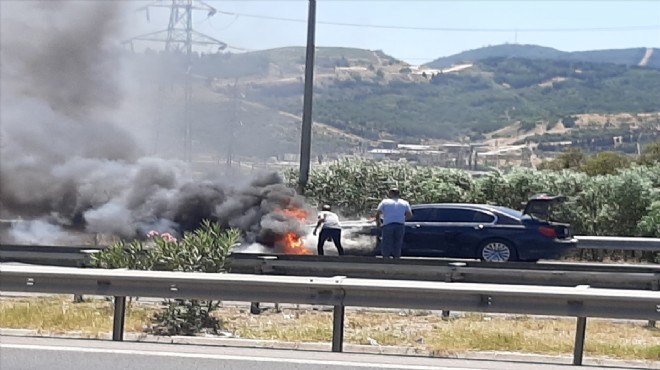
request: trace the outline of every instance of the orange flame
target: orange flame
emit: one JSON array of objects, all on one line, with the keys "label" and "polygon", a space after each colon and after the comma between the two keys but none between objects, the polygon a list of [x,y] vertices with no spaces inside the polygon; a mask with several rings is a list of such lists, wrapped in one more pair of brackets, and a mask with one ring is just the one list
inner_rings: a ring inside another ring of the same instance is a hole
[{"label": "orange flame", "polygon": [[281,242],[284,246],[284,253],[289,254],[308,255],[312,253],[305,248],[302,240],[297,234],[293,232],[288,232],[283,238]]},{"label": "orange flame", "polygon": [[287,208],[285,209],[278,209],[277,212],[284,214],[291,217],[295,218],[300,221],[304,221],[307,219],[308,215],[306,211],[302,209],[292,208]]},{"label": "orange flame", "polygon": [[[288,254],[307,255],[312,254],[309,250],[305,248],[302,238],[294,232],[287,232],[284,236],[280,241],[284,248],[284,252]],[[308,216],[308,214],[305,210],[296,208],[287,208],[285,209],[278,209],[277,212],[281,213],[296,219],[302,222],[306,220]]]}]

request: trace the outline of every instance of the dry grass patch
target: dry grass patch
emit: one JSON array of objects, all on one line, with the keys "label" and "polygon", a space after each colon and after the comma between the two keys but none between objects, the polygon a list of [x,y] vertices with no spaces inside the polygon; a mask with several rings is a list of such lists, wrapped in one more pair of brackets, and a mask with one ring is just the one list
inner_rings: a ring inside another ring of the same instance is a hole
[{"label": "dry grass patch", "polygon": [[[392,345],[414,347],[439,355],[470,351],[505,351],[548,354],[571,354],[574,347],[576,319],[535,318],[522,316],[492,316],[477,314],[470,314],[462,318],[443,320],[439,315],[416,312],[394,313],[353,311],[346,314],[345,343],[370,345],[374,340],[380,345]],[[247,318],[238,311],[224,316],[227,329],[235,332],[245,338],[297,341],[331,341],[332,314],[327,312],[285,310],[281,313],[269,312]],[[587,330],[586,351],[589,355],[633,359],[660,360],[660,331],[646,328],[639,322],[616,322],[592,319],[588,321]]]},{"label": "dry grass patch", "polygon": [[[113,303],[105,300],[92,300],[82,303],[73,303],[72,296],[4,300],[0,301],[0,326],[4,328],[23,329],[29,329],[52,333],[79,332],[84,336],[93,337],[112,332],[113,308]],[[151,307],[136,305],[127,306],[125,326],[126,331],[139,332],[143,331],[155,309]]]},{"label": "dry grass patch", "polygon": [[[438,315],[423,311],[382,312],[350,310],[346,313],[345,343],[371,345],[392,345],[412,347],[439,355],[471,351],[505,351],[548,354],[571,354],[573,350],[576,323],[575,319],[469,314],[464,317],[446,320]],[[95,300],[84,303],[74,304],[70,296],[45,298],[0,300],[0,327],[30,329],[53,333],[76,331],[89,337],[112,331],[112,303],[102,300]],[[247,303],[245,307],[222,307],[214,314],[223,320],[225,329],[243,338],[298,342],[330,342],[332,335],[332,312],[289,309],[278,312],[268,310],[258,316],[249,315]],[[586,351],[587,355],[639,360],[660,360],[660,330],[645,328],[643,322],[618,322],[590,319],[587,325]],[[132,303],[127,310],[126,328],[127,332],[142,332],[144,327],[150,324],[150,317],[156,310],[157,306]]]}]

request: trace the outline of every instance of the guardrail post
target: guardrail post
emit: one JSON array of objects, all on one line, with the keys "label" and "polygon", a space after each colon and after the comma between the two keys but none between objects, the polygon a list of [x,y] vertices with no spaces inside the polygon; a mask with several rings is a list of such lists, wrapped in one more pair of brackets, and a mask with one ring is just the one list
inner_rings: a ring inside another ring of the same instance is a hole
[{"label": "guardrail post", "polygon": [[126,306],[126,297],[120,296],[114,296],[114,304],[113,327],[113,332],[112,341],[123,341],[124,333],[125,312]]},{"label": "guardrail post", "polygon": [[[467,264],[463,262],[453,262],[448,264],[451,266],[451,271],[446,274],[445,275],[445,282],[454,282],[454,280],[456,273],[456,269],[459,267],[465,267]],[[443,319],[448,319],[450,316],[450,310],[442,310],[442,311],[441,315]]]},{"label": "guardrail post", "polygon": [[575,339],[574,355],[573,360],[573,365],[580,366],[582,365],[584,348],[584,344],[586,333],[586,327],[587,317],[577,317],[577,323]]},{"label": "guardrail post", "polygon": [[335,305],[333,312],[333,329],[332,348],[332,352],[342,352],[343,350],[344,329],[345,307],[342,305]]},{"label": "guardrail post", "polygon": [[[269,261],[277,260],[277,256],[261,256],[257,257],[261,260],[261,264],[255,267],[254,274],[261,275],[273,272],[273,267],[269,263]],[[262,313],[260,306],[260,302],[251,302],[250,309],[250,313],[254,315],[258,315]],[[279,312],[279,306],[276,302],[276,311]]]},{"label": "guardrail post", "polygon": [[[658,280],[654,280],[652,283],[651,290],[656,291],[660,290],[660,281]],[[647,324],[647,327],[650,328],[655,328],[656,326],[656,321],[654,320],[649,320]],[[655,274],[656,278],[658,275],[659,274]]]}]

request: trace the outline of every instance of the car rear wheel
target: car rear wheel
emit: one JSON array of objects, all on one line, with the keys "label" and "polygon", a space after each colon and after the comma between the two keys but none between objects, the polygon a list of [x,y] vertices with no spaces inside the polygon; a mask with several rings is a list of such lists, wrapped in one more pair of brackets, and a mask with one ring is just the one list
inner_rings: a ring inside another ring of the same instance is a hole
[{"label": "car rear wheel", "polygon": [[492,240],[484,243],[479,252],[479,257],[482,261],[489,262],[504,262],[513,261],[516,259],[515,252],[514,248],[507,242],[500,240]]}]

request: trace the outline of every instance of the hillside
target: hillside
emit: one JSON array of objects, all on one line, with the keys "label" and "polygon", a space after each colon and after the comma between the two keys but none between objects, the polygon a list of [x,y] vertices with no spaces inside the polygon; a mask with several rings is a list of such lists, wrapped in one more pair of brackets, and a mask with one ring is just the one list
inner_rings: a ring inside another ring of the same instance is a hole
[{"label": "hillside", "polygon": [[[439,58],[425,65],[431,68],[444,68],[455,64],[469,62],[475,62],[490,58],[509,57],[514,58],[537,59],[564,61],[579,61],[597,63],[612,63],[632,66],[637,65],[642,61],[647,50],[646,48],[637,48],[604,50],[569,52],[562,51],[552,48],[534,45],[505,44],[474,49],[449,56]],[[653,49],[653,53],[646,66],[650,68],[660,68],[660,49]]]},{"label": "hillside", "polygon": [[[262,78],[268,77],[276,78],[300,76],[304,73],[305,47],[286,47],[259,51],[235,54],[231,53],[196,55],[193,59],[193,68],[195,72],[206,77],[221,78],[241,78],[258,76]],[[354,67],[375,68],[383,66],[402,65],[402,62],[378,50],[374,51],[361,49],[334,47],[320,47],[316,50],[315,61],[317,71],[332,70],[336,68]],[[183,54],[174,54],[166,57],[163,53],[142,56],[146,59],[151,58],[168,59],[165,68],[180,70],[185,64],[185,58]]]},{"label": "hillside", "polygon": [[[410,66],[378,51],[343,48],[319,48],[316,59],[314,112],[315,128],[314,149],[316,153],[351,152],[365,147],[375,140],[389,138],[412,143],[433,140],[455,140],[469,136],[472,141],[494,139],[512,142],[536,134],[534,142],[546,142],[539,127],[554,127],[560,120],[579,115],[614,115],[621,113],[641,114],[660,111],[660,69],[611,63],[565,60],[556,56],[562,53],[553,49],[538,47],[520,49],[515,44],[512,49],[526,51],[527,58],[493,56],[457,67],[437,69]],[[303,89],[304,48],[291,47],[241,54],[197,55],[194,60],[193,72],[198,82],[194,92],[197,147],[223,157],[227,146],[235,142],[236,155],[267,157],[298,152],[300,119]],[[181,55],[147,54],[134,56],[144,70],[145,86],[168,86],[183,80]],[[175,128],[181,117],[179,102],[163,102],[165,109],[160,114],[171,121],[168,125]],[[583,128],[564,127],[561,132],[551,131],[564,139]],[[582,52],[582,58],[602,59],[606,51]],[[241,130],[233,136],[227,135],[237,122]],[[649,62],[660,56],[660,52],[650,55]],[[168,147],[179,148],[175,138]],[[177,130],[165,134],[176,138]],[[612,139],[605,134],[605,141]]]},{"label": "hillside", "polygon": [[[286,66],[295,55],[289,57],[289,51],[280,49],[250,54],[196,56],[193,72],[195,76],[192,97],[192,132],[196,154],[215,161],[225,160],[231,151],[236,160],[251,158],[284,158],[284,154],[299,153],[302,103],[294,104],[297,108],[285,111],[244,98],[254,82],[259,82],[278,88],[284,86],[280,80],[303,81],[289,73],[280,74],[280,66]],[[147,136],[151,137],[145,144],[149,152],[168,157],[178,157],[182,156],[183,88],[183,60],[181,54],[146,53],[132,55],[132,65],[140,79],[139,90],[135,92],[145,107],[154,111],[143,119],[148,120],[146,127],[151,127]],[[313,138],[314,153],[347,152],[363,146],[368,141],[319,122],[315,127]],[[361,53],[354,52],[351,56],[352,64],[371,56],[375,60],[374,52],[365,51]],[[291,52],[305,51],[304,48],[291,48]],[[216,58],[223,63],[211,63]],[[328,57],[342,59],[340,55]],[[296,67],[296,63],[291,62],[290,67]],[[212,80],[217,81],[214,88]]]},{"label": "hillside", "polygon": [[[262,158],[277,157],[281,159],[284,154],[299,153],[301,115],[276,110],[261,104],[242,99],[234,101],[233,97],[214,93],[206,87],[197,84],[194,89],[192,106],[193,138],[196,143],[195,147],[198,155],[202,154],[216,158],[226,158],[230,151],[237,161],[243,158]],[[168,89],[162,97],[163,107],[159,115],[161,130],[159,141],[161,155],[176,156],[181,148],[180,139],[183,106],[181,98],[183,89]],[[332,128],[317,123],[313,137],[315,153],[331,152],[340,148],[347,151],[359,145],[362,139]]]},{"label": "hillside", "polygon": [[[326,81],[315,88],[315,117],[319,120],[346,131],[371,139],[392,136],[412,141],[423,139],[442,139],[451,140],[464,135],[477,139],[483,138],[485,134],[519,122],[524,122],[526,127],[537,122],[555,122],[566,116],[581,113],[609,113],[626,112],[639,113],[660,111],[660,70],[611,64],[506,58],[491,58],[477,62],[471,67],[458,72],[433,74],[424,78],[416,78],[405,72],[380,76],[363,74]],[[299,109],[299,99],[302,92],[302,82],[292,82],[285,85],[251,88],[247,98],[281,110]]]},{"label": "hillside", "polygon": [[[387,55],[381,51],[374,51],[354,48],[336,47],[318,47],[315,56],[316,64],[322,67],[329,64],[335,66],[334,60],[345,66],[352,65],[378,65],[382,63],[401,63],[400,61],[391,56]],[[250,56],[265,57],[269,59],[270,63],[274,64],[280,67],[296,64],[304,65],[306,49],[305,47],[285,47],[252,52],[243,55]]]}]

